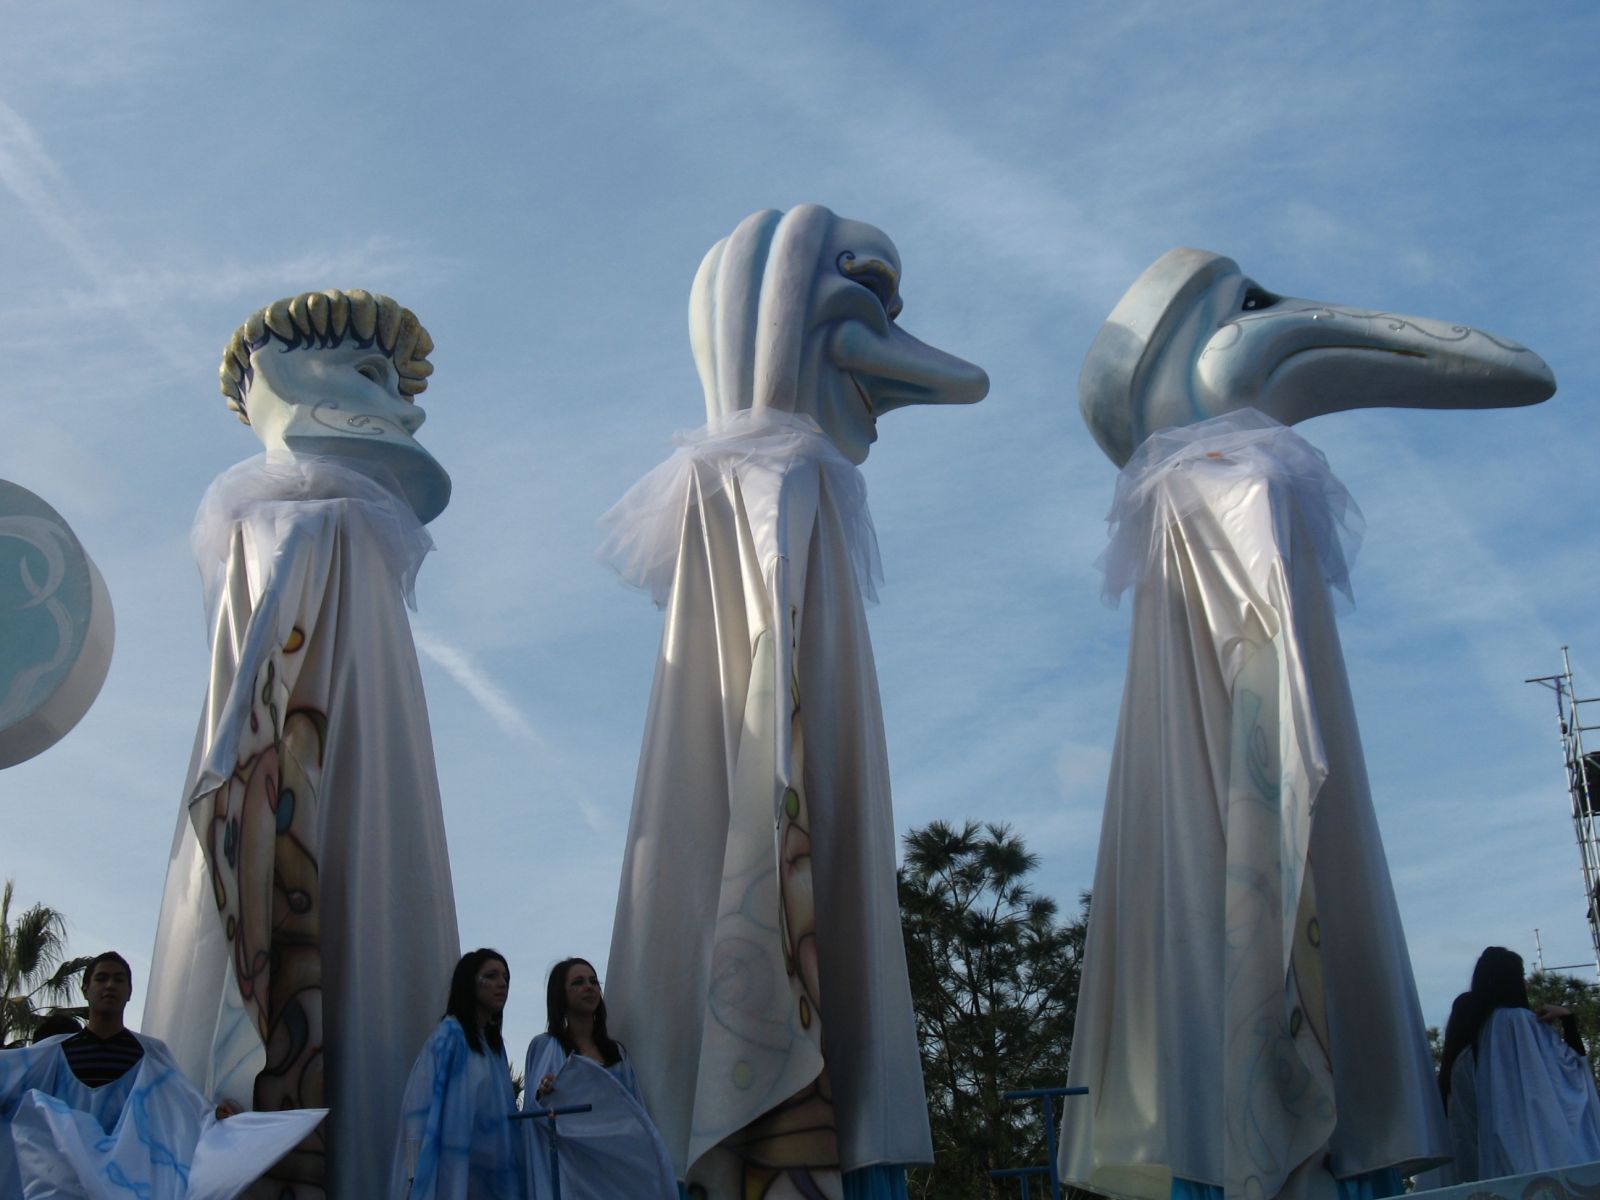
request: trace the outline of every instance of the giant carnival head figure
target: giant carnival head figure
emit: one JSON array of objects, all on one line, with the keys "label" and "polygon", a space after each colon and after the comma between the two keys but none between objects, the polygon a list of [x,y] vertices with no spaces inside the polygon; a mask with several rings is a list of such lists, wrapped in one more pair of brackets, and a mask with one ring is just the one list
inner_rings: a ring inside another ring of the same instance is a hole
[{"label": "giant carnival head figure", "polygon": [[360,290],[327,289],[278,300],[251,315],[233,335],[221,358],[220,385],[230,407],[269,449],[353,459],[356,466],[387,473],[423,522],[429,521],[447,506],[451,488],[449,476],[413,437],[426,415],[413,399],[427,387],[433,341],[412,312],[390,298]]},{"label": "giant carnival head figure", "polygon": [[1538,355],[1506,339],[1461,325],[1276,295],[1242,274],[1235,261],[1207,251],[1177,247],[1152,264],[1123,296],[1089,348],[1079,378],[1082,415],[1103,451],[1121,467],[1140,443],[1158,429],[1191,424],[1250,406],[1287,425],[1326,413],[1364,407],[1463,408],[1512,407],[1540,402],[1555,392],[1554,375]]},{"label": "giant carnival head figure", "polygon": [[769,209],[751,215],[706,254],[693,285],[690,304],[691,338],[711,420],[738,410],[768,408],[809,416],[853,463],[866,459],[880,415],[908,404],[975,403],[987,393],[988,378],[979,367],[926,345],[899,327],[901,262],[892,240],[872,226],[838,217],[825,207],[805,203],[785,213]]}]

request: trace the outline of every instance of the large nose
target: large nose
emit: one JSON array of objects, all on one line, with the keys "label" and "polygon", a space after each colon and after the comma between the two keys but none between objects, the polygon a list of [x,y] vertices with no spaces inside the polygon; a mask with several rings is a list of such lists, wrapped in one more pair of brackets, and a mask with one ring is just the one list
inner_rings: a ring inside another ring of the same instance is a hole
[{"label": "large nose", "polygon": [[986,372],[975,364],[926,344],[897,325],[890,325],[886,334],[879,334],[858,320],[841,323],[832,336],[829,353],[835,366],[869,378],[873,409],[881,413],[912,404],[971,404],[987,395],[989,380]]},{"label": "large nose", "polygon": [[1229,322],[1212,337],[1196,368],[1202,388],[1217,397],[1256,395],[1255,405],[1286,423],[1336,411],[1367,407],[1462,409],[1525,406],[1543,401],[1556,391],[1553,372],[1540,356],[1515,341],[1471,327],[1436,320],[1305,300],[1282,300],[1271,309]]}]

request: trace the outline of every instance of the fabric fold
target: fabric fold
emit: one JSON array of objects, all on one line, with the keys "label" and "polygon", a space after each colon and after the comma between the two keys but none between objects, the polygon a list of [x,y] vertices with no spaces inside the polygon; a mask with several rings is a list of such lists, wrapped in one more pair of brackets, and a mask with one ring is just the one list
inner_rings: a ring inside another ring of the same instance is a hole
[{"label": "fabric fold", "polygon": [[735,1194],[752,1162],[774,1171],[928,1161],[931,1149],[923,1092],[895,887],[893,828],[886,748],[862,593],[879,578],[877,551],[859,473],[806,418],[765,410],[725,417],[686,441],[607,515],[606,557],[667,609],[644,738],[607,975],[611,1026],[633,1046],[640,1084],[680,1179],[715,1177],[710,1194]]},{"label": "fabric fold", "polygon": [[1069,1083],[1089,1086],[1089,1098],[1064,1106],[1060,1158],[1063,1177],[1107,1194],[1160,1200],[1177,1180],[1220,1187],[1227,1198],[1333,1196],[1338,1181],[1391,1167],[1417,1168],[1444,1156],[1445,1139],[1420,1010],[1372,805],[1332,609],[1332,589],[1347,592],[1360,515],[1319,451],[1259,412],[1243,411],[1151,437],[1118,479],[1106,565],[1107,598],[1133,587],[1133,613],[1126,681],[1101,833]]},{"label": "fabric fold", "polygon": [[258,1110],[328,1105],[335,1115],[274,1170],[274,1180],[298,1200],[357,1194],[382,1176],[411,1052],[437,1020],[437,989],[459,954],[441,803],[421,678],[403,599],[432,541],[398,495],[364,472],[327,458],[268,454],[225,471],[203,501],[192,537],[206,587],[212,652],[209,678],[168,869],[142,1026],[167,1040],[184,1069],[213,1095]]}]

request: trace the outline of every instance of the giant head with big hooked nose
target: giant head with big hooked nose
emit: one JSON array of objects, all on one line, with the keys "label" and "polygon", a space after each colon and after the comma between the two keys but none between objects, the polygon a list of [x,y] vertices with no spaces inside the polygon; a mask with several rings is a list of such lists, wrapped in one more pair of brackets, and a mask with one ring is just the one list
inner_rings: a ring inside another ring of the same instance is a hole
[{"label": "giant head with big hooked nose", "polygon": [[894,409],[913,404],[974,403],[986,394],[989,380],[981,368],[923,343],[899,327],[901,265],[894,243],[876,227],[838,217],[820,205],[801,204],[786,213],[768,209],[751,215],[706,254],[695,280],[690,301],[691,340],[711,419],[744,409],[771,408],[812,417],[846,457],[859,465],[877,436],[877,418]]},{"label": "giant head with big hooked nose", "polygon": [[1092,343],[1079,375],[1082,416],[1101,447],[1120,468],[1151,432],[1192,423],[1251,406],[1287,425],[1326,413],[1364,407],[1457,408],[1511,407],[1542,402],[1555,392],[1554,374],[1537,354],[1510,340],[1462,325],[1277,295],[1242,274],[1234,260],[1202,250],[1178,247],[1151,264],[1120,300]]}]

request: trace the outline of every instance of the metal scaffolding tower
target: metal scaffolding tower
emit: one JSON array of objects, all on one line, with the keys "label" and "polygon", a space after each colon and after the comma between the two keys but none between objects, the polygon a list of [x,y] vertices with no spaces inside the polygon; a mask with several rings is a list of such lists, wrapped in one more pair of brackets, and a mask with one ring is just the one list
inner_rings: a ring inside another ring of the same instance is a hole
[{"label": "metal scaffolding tower", "polygon": [[1562,647],[1563,670],[1560,674],[1525,680],[1546,686],[1555,694],[1559,727],[1573,822],[1582,863],[1588,922],[1597,971],[1600,971],[1600,835],[1596,823],[1596,810],[1600,805],[1600,751],[1585,753],[1582,736],[1585,731],[1600,730],[1600,725],[1583,723],[1586,712],[1585,706],[1600,703],[1600,697],[1582,698],[1576,695],[1567,647]]}]

